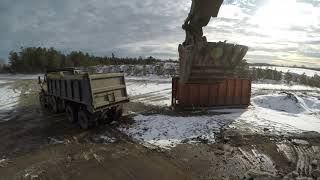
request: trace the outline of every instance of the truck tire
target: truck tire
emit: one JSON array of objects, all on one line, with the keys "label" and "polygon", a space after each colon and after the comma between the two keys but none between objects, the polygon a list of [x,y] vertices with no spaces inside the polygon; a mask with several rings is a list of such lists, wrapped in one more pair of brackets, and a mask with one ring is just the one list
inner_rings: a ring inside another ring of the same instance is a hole
[{"label": "truck tire", "polygon": [[90,119],[88,115],[85,111],[81,110],[78,112],[78,121],[80,128],[85,130],[88,129],[89,129],[90,123]]},{"label": "truck tire", "polygon": [[117,109],[116,107],[113,115],[113,119],[114,121],[118,121],[121,117],[123,113],[123,111],[121,107],[117,107]]},{"label": "truck tire", "polygon": [[75,109],[72,105],[67,105],[66,110],[65,109],[67,116],[68,120],[70,123],[74,123],[77,122],[78,118],[78,115],[76,111],[76,107]]},{"label": "truck tire", "polygon": [[59,111],[57,101],[55,97],[50,97],[50,101],[51,111],[54,113],[58,113]]},{"label": "truck tire", "polygon": [[63,100],[59,100],[57,103],[58,112],[64,112],[65,110],[65,102]]},{"label": "truck tire", "polygon": [[105,114],[104,118],[104,122],[108,124],[109,124],[114,121],[118,121],[122,115],[122,108],[120,107],[114,107],[110,109],[109,109],[107,113]]},{"label": "truck tire", "polygon": [[47,106],[45,98],[43,94],[40,94],[39,96],[39,100],[41,108],[47,108]]}]

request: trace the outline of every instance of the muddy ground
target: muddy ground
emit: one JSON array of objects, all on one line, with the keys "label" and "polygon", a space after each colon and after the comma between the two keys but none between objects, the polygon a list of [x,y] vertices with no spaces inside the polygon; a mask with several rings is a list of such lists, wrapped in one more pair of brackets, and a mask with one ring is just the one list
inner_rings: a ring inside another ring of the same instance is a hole
[{"label": "muddy ground", "polygon": [[[80,130],[76,124],[69,124],[64,114],[54,114],[41,109],[34,94],[30,94],[16,110],[7,113],[6,122],[0,123],[0,180],[15,179],[59,179],[64,180],[111,179],[160,179],[199,179],[203,180],[224,179],[320,179],[320,138],[319,134],[310,132],[304,134],[283,136],[265,135],[260,135],[236,129],[226,129],[217,134],[217,143],[211,144],[204,142],[193,144],[185,143],[168,150],[161,149],[154,147],[145,147],[135,140],[117,130],[118,126],[133,123],[132,114],[126,113],[120,122],[109,125],[102,125],[88,131]],[[164,109],[133,102],[126,105],[126,112],[145,113],[168,113],[168,109]],[[182,112],[170,112],[173,114]]]}]

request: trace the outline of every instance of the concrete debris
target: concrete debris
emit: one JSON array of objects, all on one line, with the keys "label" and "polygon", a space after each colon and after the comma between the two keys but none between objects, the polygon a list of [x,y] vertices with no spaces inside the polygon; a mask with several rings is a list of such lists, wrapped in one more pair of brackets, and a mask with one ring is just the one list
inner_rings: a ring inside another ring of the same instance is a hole
[{"label": "concrete debris", "polygon": [[93,157],[100,163],[105,159],[103,157],[98,155],[95,153],[94,152]]},{"label": "concrete debris", "polygon": [[312,161],[311,162],[311,166],[315,169],[316,169],[318,165],[318,161],[316,159]]},{"label": "concrete debris", "polygon": [[4,168],[7,167],[7,166],[9,162],[9,160],[7,159],[1,159],[0,162],[0,167]]},{"label": "concrete debris", "polygon": [[116,140],[116,138],[110,137],[104,135],[101,135],[100,137],[99,135],[99,139],[103,141],[103,143],[114,143]]},{"label": "concrete debris", "polygon": [[312,171],[311,176],[312,174],[312,177],[316,179],[320,178],[320,169],[315,169],[317,170]]},{"label": "concrete debris", "polygon": [[53,144],[63,144],[64,142],[64,141],[56,139],[57,138],[48,137],[50,143]]},{"label": "concrete debris", "polygon": [[251,169],[246,173],[245,178],[248,179],[254,179],[252,180],[256,179],[263,180],[275,179],[276,176],[275,175],[268,172],[261,171],[253,169]]}]

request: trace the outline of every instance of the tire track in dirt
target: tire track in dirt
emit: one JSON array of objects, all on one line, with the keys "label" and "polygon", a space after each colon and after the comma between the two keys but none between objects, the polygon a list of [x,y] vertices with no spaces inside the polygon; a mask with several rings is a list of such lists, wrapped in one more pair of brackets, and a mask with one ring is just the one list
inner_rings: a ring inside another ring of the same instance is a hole
[{"label": "tire track in dirt", "polygon": [[[137,95],[135,96],[131,96],[130,99],[133,102],[141,102],[145,104],[151,104],[159,106],[168,104],[169,103],[170,105],[171,93],[171,88],[167,88],[158,91],[154,91],[142,94]],[[169,101],[167,102],[162,102],[164,101]]]},{"label": "tire track in dirt", "polygon": [[320,155],[320,150],[319,146],[312,146],[306,143],[307,144],[300,144],[285,142],[281,144],[277,144],[278,149],[291,164],[296,164],[295,167],[295,171],[292,172],[288,174],[285,178],[286,179],[290,179],[298,177],[303,178],[316,178],[312,176],[314,171],[318,168],[319,168]]}]

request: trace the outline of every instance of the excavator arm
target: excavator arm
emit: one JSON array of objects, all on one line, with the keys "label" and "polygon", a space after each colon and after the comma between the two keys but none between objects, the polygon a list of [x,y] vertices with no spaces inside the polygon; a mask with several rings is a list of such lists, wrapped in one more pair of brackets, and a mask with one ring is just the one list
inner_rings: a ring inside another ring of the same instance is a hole
[{"label": "excavator arm", "polygon": [[218,13],[223,2],[223,0],[192,0],[192,3],[189,15],[188,16],[186,21],[192,19],[192,17],[198,17],[202,18],[211,17],[217,17]]},{"label": "excavator arm", "polygon": [[202,28],[206,26],[209,22],[212,16],[213,17],[217,17],[218,13],[223,2],[223,0],[192,0],[192,3],[190,11],[182,27],[186,32],[186,39],[184,43],[184,45],[191,44],[193,44],[202,39],[203,33]]}]

